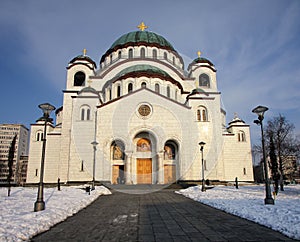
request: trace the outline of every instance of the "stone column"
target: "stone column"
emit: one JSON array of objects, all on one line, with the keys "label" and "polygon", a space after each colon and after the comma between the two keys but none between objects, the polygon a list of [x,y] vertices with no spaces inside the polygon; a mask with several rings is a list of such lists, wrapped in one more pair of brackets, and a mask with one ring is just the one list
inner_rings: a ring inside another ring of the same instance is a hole
[{"label": "stone column", "polygon": [[160,184],[164,184],[164,174],[163,176],[164,169],[163,162],[164,152],[162,151],[163,152],[158,152],[157,157],[157,165],[158,163],[157,169],[157,173],[158,179],[157,183]]},{"label": "stone column", "polygon": [[132,151],[129,151],[125,152],[125,172],[126,170],[125,174],[126,184],[132,184],[132,156],[133,152]]}]

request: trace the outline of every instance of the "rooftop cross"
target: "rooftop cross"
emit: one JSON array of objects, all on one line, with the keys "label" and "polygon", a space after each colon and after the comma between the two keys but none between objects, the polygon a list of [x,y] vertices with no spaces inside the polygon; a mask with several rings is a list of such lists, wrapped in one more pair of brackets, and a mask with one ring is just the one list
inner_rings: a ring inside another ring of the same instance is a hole
[{"label": "rooftop cross", "polygon": [[201,51],[199,51],[197,52],[198,58],[199,58],[201,54]]},{"label": "rooftop cross", "polygon": [[144,22],[141,22],[140,25],[136,26],[142,31],[143,31],[149,27],[145,25]]},{"label": "rooftop cross", "polygon": [[87,49],[85,47],[83,50],[83,55],[85,56],[87,52]]}]

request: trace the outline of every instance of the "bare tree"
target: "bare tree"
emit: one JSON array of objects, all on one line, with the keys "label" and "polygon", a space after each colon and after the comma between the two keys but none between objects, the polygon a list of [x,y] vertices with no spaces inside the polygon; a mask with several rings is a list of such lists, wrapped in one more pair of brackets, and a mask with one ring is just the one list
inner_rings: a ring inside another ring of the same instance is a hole
[{"label": "bare tree", "polygon": [[[285,168],[285,164],[287,160],[287,157],[299,157],[300,147],[300,142],[295,136],[293,132],[295,128],[293,124],[288,121],[283,115],[279,114],[279,116],[274,117],[267,122],[266,130],[266,134],[268,138],[268,140],[273,139],[275,148],[275,153],[277,157],[280,179],[280,190],[283,191],[284,189]],[[268,145],[270,151],[270,141]]]},{"label": "bare tree", "polygon": [[11,183],[10,185],[12,175],[13,173],[13,164],[15,151],[15,147],[17,135],[15,135],[11,143],[10,150],[9,148],[8,161],[8,172],[9,170],[7,178],[8,184],[8,196],[10,196],[11,188]]}]

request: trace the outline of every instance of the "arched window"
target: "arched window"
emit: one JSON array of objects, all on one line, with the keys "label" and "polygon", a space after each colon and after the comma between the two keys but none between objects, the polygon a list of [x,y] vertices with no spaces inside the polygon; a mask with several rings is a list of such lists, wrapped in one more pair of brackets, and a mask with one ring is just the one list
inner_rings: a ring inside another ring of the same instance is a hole
[{"label": "arched window", "polygon": [[84,73],[80,71],[78,72],[74,75],[74,86],[84,86],[85,84],[85,73]]},{"label": "arched window", "polygon": [[120,97],[121,95],[121,86],[119,84],[117,87],[117,97]]},{"label": "arched window", "polygon": [[243,131],[239,131],[238,134],[238,141],[241,142],[245,142],[246,140],[245,133]]},{"label": "arched window", "polygon": [[113,60],[112,53],[110,56],[110,64],[112,64]]},{"label": "arched window", "polygon": [[90,109],[88,107],[86,110],[86,120],[90,120]]},{"label": "arched window", "polygon": [[140,56],[141,58],[145,58],[145,48],[141,48],[140,52]]},{"label": "arched window", "polygon": [[151,142],[150,140],[145,138],[142,138],[138,140],[137,143],[137,151],[140,152],[147,152],[151,151]]},{"label": "arched window", "polygon": [[122,55],[120,50],[118,53],[118,59],[121,59]]},{"label": "arched window", "polygon": [[154,59],[157,59],[157,50],[155,49],[153,49],[153,54],[152,54]]},{"label": "arched window", "polygon": [[171,143],[167,143],[166,145],[165,143],[164,150],[164,159],[167,160],[174,160],[176,156],[176,151],[175,146]]},{"label": "arched window", "polygon": [[164,52],[164,59],[167,60],[168,59],[167,52]]},{"label": "arched window", "polygon": [[171,87],[167,86],[167,97],[170,98],[170,88]]},{"label": "arched window", "polygon": [[112,93],[110,88],[109,90],[109,100],[113,99],[112,98]]},{"label": "arched window", "polygon": [[91,116],[90,118],[90,107],[85,105],[86,106],[82,106],[80,110],[80,119],[81,121],[90,120]]},{"label": "arched window", "polygon": [[128,93],[131,93],[133,90],[133,85],[134,84],[130,83],[128,85]]},{"label": "arched window", "polygon": [[146,83],[144,82],[142,82],[141,86],[142,88],[146,88]]},{"label": "arched window", "polygon": [[158,83],[156,83],[155,86],[155,92],[160,93],[160,87]]},{"label": "arched window", "polygon": [[38,132],[37,130],[36,137],[36,141],[42,141],[43,139],[43,131],[39,130]]},{"label": "arched window", "polygon": [[175,99],[177,102],[178,94],[178,90],[176,90],[175,93]]},{"label": "arched window", "polygon": [[83,107],[81,110],[81,120],[85,120],[85,109]]},{"label": "arched window", "polygon": [[125,151],[125,147],[123,143],[121,142],[123,141],[114,141],[111,146],[112,158],[114,160],[124,160],[125,156],[124,149]]},{"label": "arched window", "polygon": [[210,80],[208,75],[206,74],[201,74],[199,77],[199,86],[202,87],[210,87]]},{"label": "arched window", "polygon": [[175,58],[174,55],[172,61],[173,59],[173,65],[175,65]]},{"label": "arched window", "polygon": [[133,49],[129,49],[128,54],[129,59],[133,58]]},{"label": "arched window", "polygon": [[208,121],[207,109],[203,106],[200,106],[197,110],[197,115],[196,113],[197,117],[197,121],[201,121],[203,122]]}]

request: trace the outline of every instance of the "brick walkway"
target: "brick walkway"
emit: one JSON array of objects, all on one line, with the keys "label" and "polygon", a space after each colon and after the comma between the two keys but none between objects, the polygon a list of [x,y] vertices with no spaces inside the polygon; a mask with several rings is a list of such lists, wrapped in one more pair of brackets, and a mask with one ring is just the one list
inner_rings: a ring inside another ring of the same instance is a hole
[{"label": "brick walkway", "polygon": [[269,241],[294,241],[279,233],[254,223],[212,208],[174,193],[174,190],[168,189],[146,194],[131,194],[113,191],[113,195],[99,197],[95,202],[72,217],[61,223],[55,226],[50,230],[33,238],[32,241],[127,241],[202,241]]}]

